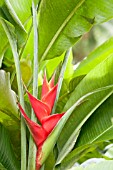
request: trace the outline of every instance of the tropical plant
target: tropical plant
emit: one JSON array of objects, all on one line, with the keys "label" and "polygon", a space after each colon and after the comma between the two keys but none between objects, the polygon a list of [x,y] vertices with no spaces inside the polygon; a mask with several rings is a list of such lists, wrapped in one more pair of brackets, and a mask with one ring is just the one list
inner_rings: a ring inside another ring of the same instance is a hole
[{"label": "tropical plant", "polygon": [[[85,169],[81,166],[79,167],[72,167],[77,162],[81,163],[87,159],[85,157],[91,158],[90,153],[98,153],[99,157],[104,157],[104,159],[113,159],[97,150],[102,145],[104,148],[113,138],[113,126],[112,122],[113,112],[113,60],[113,37],[109,38],[107,41],[97,48],[86,57],[74,71],[72,63],[73,58],[72,47],[75,44],[76,49],[76,44],[85,33],[90,31],[93,26],[107,21],[113,18],[113,0],[101,0],[97,2],[96,0],[61,0],[39,0],[1,0],[0,3],[0,137],[0,170],[33,170],[37,169],[50,170],[56,169],[66,170],[71,168],[77,170]],[[102,169],[105,165],[107,170],[112,168],[112,160],[108,160],[93,166],[88,166],[86,169]],[[30,131],[29,134],[28,127]]]}]

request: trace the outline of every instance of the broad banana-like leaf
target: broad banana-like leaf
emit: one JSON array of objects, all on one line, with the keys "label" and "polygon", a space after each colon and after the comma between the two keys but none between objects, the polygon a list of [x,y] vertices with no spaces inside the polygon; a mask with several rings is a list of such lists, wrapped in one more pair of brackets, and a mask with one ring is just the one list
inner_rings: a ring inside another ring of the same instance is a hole
[{"label": "broad banana-like leaf", "polygon": [[76,147],[82,146],[88,144],[90,144],[96,142],[100,142],[113,139],[112,135],[113,131],[113,125],[112,121],[113,115],[113,104],[112,106],[113,99],[113,95],[112,95],[97,109],[88,121],[84,125],[81,131],[81,133],[77,142]]},{"label": "broad banana-like leaf", "polygon": [[18,41],[17,41],[19,49],[21,46],[22,48],[24,44],[26,39],[27,34],[25,30],[22,25],[18,23],[14,20],[9,12],[9,11],[6,5],[4,5],[4,6],[0,8],[0,21],[2,19],[3,20],[7,20],[5,21],[9,22],[9,24],[13,26],[14,31]]},{"label": "broad banana-like leaf", "polygon": [[[22,23],[18,17],[12,6],[12,2],[11,4],[10,0],[5,0],[5,5],[6,3],[7,8],[9,11],[9,12],[16,23],[24,30],[24,27]],[[16,4],[16,6],[17,6],[17,5]]]},{"label": "broad banana-like leaf", "polygon": [[113,9],[113,0],[106,0],[108,1],[103,0],[99,0],[97,4],[97,0],[66,0],[68,1],[62,0],[55,0],[57,1],[51,0],[41,0],[40,4],[39,13],[39,59],[41,60],[53,58],[57,56],[59,56],[66,50],[79,40],[78,39],[84,34],[84,33],[89,31],[91,27],[95,24],[100,24],[98,23],[104,22],[112,18],[113,16],[112,7]]},{"label": "broad banana-like leaf", "polygon": [[112,109],[113,111],[112,101],[113,103],[113,95],[111,95],[94,113],[91,117],[84,125],[81,130],[81,132],[79,136],[78,140],[75,146],[75,148],[64,160],[62,164],[64,163],[67,166],[69,166],[70,163],[71,165],[81,157],[79,155],[83,156],[88,148],[95,143],[109,140],[113,139],[113,135],[112,137],[113,131],[113,126],[112,121],[113,113]]},{"label": "broad banana-like leaf", "polygon": [[[76,128],[80,129],[80,125],[81,127],[85,122],[93,113],[112,93],[112,90],[111,90],[106,91],[98,93],[89,97],[89,100],[78,107],[77,108],[71,115],[69,119],[63,129],[59,137],[57,144],[59,152],[59,155],[61,155],[63,148],[66,147],[66,144],[69,139],[70,143],[76,138]],[[71,95],[65,106],[64,110],[66,110],[72,106],[78,99],[79,98],[83,95],[84,95],[90,91],[94,91],[94,89],[100,88],[107,85],[113,84],[112,76],[113,74],[112,68],[113,60],[113,54],[106,59],[106,60],[101,63],[85,76],[85,78],[80,82]],[[63,158],[63,157],[58,156],[58,159],[57,164],[60,163]],[[71,140],[72,136],[73,136],[73,139],[73,140]],[[73,134],[75,135],[74,137]],[[65,139],[64,137],[65,135]]]},{"label": "broad banana-like leaf", "polygon": [[[41,159],[39,161],[41,165],[44,163],[52,150],[62,130],[65,124],[71,115],[74,110],[76,110],[77,107],[83,103],[88,101],[88,97],[92,95],[100,92],[110,90],[110,88],[113,93],[113,85],[111,85],[97,89],[94,91],[90,92],[83,96],[78,100],[76,102],[71,108],[67,110],[67,111],[64,115],[59,121],[58,123],[48,137],[42,146],[42,147],[41,151],[43,156],[39,158]],[[78,134],[79,130],[83,124],[83,122],[76,128],[75,132],[76,130],[76,135]],[[66,145],[69,146],[69,143]],[[66,147],[65,150],[67,149]],[[62,154],[61,156],[63,156]]]},{"label": "broad banana-like leaf", "polygon": [[21,0],[16,0],[18,1],[12,0],[4,0],[5,4],[9,10],[9,14],[10,13],[12,17],[18,25],[20,25],[24,30],[24,25],[23,25],[31,16],[31,12],[32,0],[23,0],[25,1]]},{"label": "broad banana-like leaf", "polygon": [[87,74],[95,67],[104,60],[108,57],[109,57],[109,55],[113,54],[113,37],[112,37],[109,39],[103,44],[97,48],[92,52],[90,53],[86,59],[82,61],[76,70],[73,75],[73,78],[76,77],[82,76]]},{"label": "broad banana-like leaf", "polygon": [[[18,44],[20,48],[21,47],[25,44],[26,38],[27,36],[26,31],[29,31],[31,25],[31,7],[32,1],[30,0],[26,1],[28,0],[23,1],[17,0],[19,1],[11,0],[4,0],[0,7],[0,16],[7,20],[8,21],[14,26],[16,35],[18,40]],[[5,48],[7,48],[8,40],[4,31],[1,24],[0,25],[0,33],[1,31],[0,38],[0,42],[1,42],[0,46],[1,46],[0,50],[0,54],[1,62],[3,57]],[[28,56],[27,54],[26,56]],[[2,38],[3,37],[5,38]]]},{"label": "broad banana-like leaf", "polygon": [[3,170],[20,170],[20,164],[19,162],[16,158],[10,142],[10,138],[8,133],[6,129],[0,124],[0,169]]}]

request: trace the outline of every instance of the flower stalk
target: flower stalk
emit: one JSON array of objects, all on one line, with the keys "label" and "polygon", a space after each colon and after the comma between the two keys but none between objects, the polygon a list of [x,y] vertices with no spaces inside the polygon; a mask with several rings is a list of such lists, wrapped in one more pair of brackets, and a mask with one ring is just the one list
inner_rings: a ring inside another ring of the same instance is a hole
[{"label": "flower stalk", "polygon": [[64,59],[61,70],[59,77],[58,86],[57,93],[54,105],[52,110],[52,114],[54,114],[56,109],[57,104],[60,93],[60,92],[62,85],[64,77],[64,75],[66,68],[69,57],[70,56],[71,48],[65,53]]},{"label": "flower stalk", "polygon": [[[38,78],[38,36],[37,21],[37,6],[35,6],[34,1],[32,1],[32,5],[33,19],[34,36],[34,57],[33,72],[33,96],[36,97],[37,97],[38,93],[38,80],[37,82]],[[33,140],[31,136],[30,135],[29,144],[29,148],[28,163],[28,170],[35,169],[36,152],[36,147]],[[31,121],[32,119],[35,123],[36,122],[36,118],[34,113],[32,109],[31,117]]]}]

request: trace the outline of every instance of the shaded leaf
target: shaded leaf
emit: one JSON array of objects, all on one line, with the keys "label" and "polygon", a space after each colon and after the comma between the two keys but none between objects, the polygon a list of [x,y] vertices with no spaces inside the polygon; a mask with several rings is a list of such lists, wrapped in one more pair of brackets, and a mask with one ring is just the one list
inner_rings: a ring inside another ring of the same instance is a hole
[{"label": "shaded leaf", "polygon": [[86,75],[82,75],[71,79],[70,83],[69,84],[69,90],[70,92],[73,91],[80,82],[85,76]]},{"label": "shaded leaf", "polygon": [[[20,124],[20,120],[17,108],[16,99],[16,94],[11,90],[10,81],[10,77],[9,73],[4,72],[6,71],[0,70],[0,123],[2,123],[7,129],[10,133],[10,137],[13,144],[13,146],[18,156],[19,156],[20,152]],[[15,135],[15,139],[14,137]]]},{"label": "shaded leaf", "polygon": [[9,135],[5,128],[0,124],[0,138],[1,136],[0,141],[0,162],[1,166],[2,166],[8,170],[13,170],[17,169],[15,170],[20,170],[20,165],[16,158],[13,150],[11,145]]},{"label": "shaded leaf", "polygon": [[113,126],[112,122],[113,114],[113,104],[112,106],[113,99],[113,95],[112,95],[97,109],[91,117],[82,128],[81,133],[78,140],[76,147],[82,146],[83,145],[92,143],[96,142],[100,142],[113,139],[112,135],[113,133]]}]

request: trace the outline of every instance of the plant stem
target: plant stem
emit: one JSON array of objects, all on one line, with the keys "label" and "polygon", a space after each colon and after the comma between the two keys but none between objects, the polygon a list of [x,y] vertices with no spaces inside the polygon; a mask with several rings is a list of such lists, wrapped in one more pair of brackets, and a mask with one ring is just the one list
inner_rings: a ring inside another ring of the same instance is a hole
[{"label": "plant stem", "polygon": [[58,86],[57,93],[54,105],[52,110],[52,114],[54,114],[56,109],[57,104],[60,93],[60,92],[62,85],[63,80],[66,67],[70,54],[71,50],[71,47],[65,54],[64,59],[61,70],[59,77]]},{"label": "plant stem", "polygon": [[21,52],[20,52],[19,57],[21,60],[21,56],[22,56],[24,51],[27,44],[27,42],[30,36],[32,29],[33,26],[32,23],[28,32],[26,41],[23,47],[22,48]]},{"label": "plant stem", "polygon": [[[22,116],[21,117],[21,170],[26,170],[26,128],[24,120]],[[14,52],[13,52],[15,63],[17,77],[18,89],[20,101],[20,103],[25,111],[24,102],[23,90],[22,86],[21,77],[20,67],[19,60],[19,56],[15,49],[12,51],[16,51]]]},{"label": "plant stem", "polygon": [[[33,78],[33,96],[36,97],[37,97],[38,93],[38,38],[37,23],[37,8],[34,3],[33,1],[32,3],[33,19],[34,35],[34,63]],[[28,170],[30,170],[35,169],[36,155],[36,147],[33,140],[31,136],[30,135],[29,144],[29,150],[28,165]],[[36,122],[36,118],[34,113],[32,109],[31,118],[31,120]]]},{"label": "plant stem", "polygon": [[[24,101],[23,88],[21,78],[20,64],[19,60],[19,56],[17,50],[17,43],[16,38],[13,31],[11,29],[9,24],[3,20],[1,21],[3,26],[8,38],[11,48],[13,53],[14,59],[16,70],[17,79],[18,89],[19,96],[20,100],[20,104],[22,105],[23,109],[25,109],[24,106]],[[22,116],[21,117],[21,170],[26,170],[26,128],[24,120]]]}]

